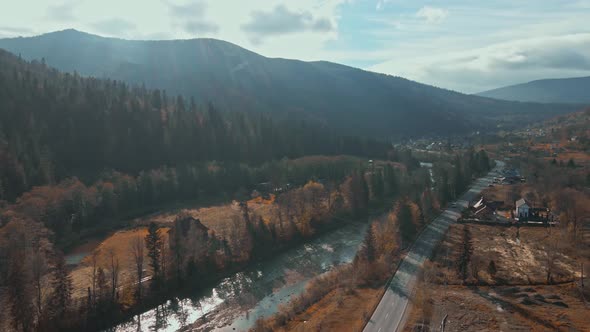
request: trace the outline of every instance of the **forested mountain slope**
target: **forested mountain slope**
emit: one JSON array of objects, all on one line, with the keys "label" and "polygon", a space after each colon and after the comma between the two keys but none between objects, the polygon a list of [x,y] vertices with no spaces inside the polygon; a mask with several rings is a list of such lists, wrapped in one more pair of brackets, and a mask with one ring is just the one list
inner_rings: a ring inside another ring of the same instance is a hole
[{"label": "forested mountain slope", "polygon": [[301,121],[274,120],[260,113],[220,112],[212,105],[202,107],[181,97],[170,97],[158,90],[132,87],[118,81],[87,78],[60,72],[36,61],[28,63],[7,52],[0,50],[0,200],[14,200],[19,194],[35,185],[52,184],[74,175],[94,181],[105,169],[131,174],[167,166],[173,167],[211,161],[234,164],[258,164],[272,160],[322,154],[383,155],[391,145],[371,140],[332,135],[331,131],[322,126]]},{"label": "forested mountain slope", "polygon": [[298,118],[309,119],[345,133],[395,138],[436,134],[463,133],[505,125],[530,121],[561,112],[577,109],[573,106],[528,104],[500,101],[458,93],[410,81],[402,78],[379,74],[329,62],[309,62],[265,57],[224,41],[208,39],[157,41],[133,41],[101,37],[73,30],[66,30],[29,38],[0,39],[0,47],[29,60],[42,58],[50,65],[67,72],[78,72],[83,75],[121,80],[129,83],[144,84],[147,88],[164,89],[169,93],[195,97],[197,102],[212,102],[222,110],[272,113],[275,117],[284,118],[288,115]]},{"label": "forested mountain slope", "polygon": [[577,78],[553,79],[538,80],[526,83],[509,86],[483,92],[477,94],[481,96],[499,99],[527,102],[558,103],[567,103],[590,104],[590,77],[581,77]]}]

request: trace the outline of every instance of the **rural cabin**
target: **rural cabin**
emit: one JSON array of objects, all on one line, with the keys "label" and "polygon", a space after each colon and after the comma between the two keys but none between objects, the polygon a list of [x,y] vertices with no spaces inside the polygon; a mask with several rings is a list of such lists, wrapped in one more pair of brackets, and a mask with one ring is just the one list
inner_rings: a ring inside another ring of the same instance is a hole
[{"label": "rural cabin", "polygon": [[530,207],[528,203],[527,203],[525,199],[522,198],[516,201],[516,205],[515,212],[514,214],[515,218],[520,219],[522,218],[525,219],[529,217]]},{"label": "rural cabin", "polygon": [[504,201],[488,201],[482,196],[479,200],[471,205],[471,212],[474,217],[485,220],[497,220],[497,211],[501,209],[504,205]]},{"label": "rural cabin", "polygon": [[520,222],[530,222],[537,223],[541,222],[545,223],[550,222],[551,216],[551,210],[547,207],[534,207],[528,202],[523,198],[522,198],[515,202],[514,219]]}]

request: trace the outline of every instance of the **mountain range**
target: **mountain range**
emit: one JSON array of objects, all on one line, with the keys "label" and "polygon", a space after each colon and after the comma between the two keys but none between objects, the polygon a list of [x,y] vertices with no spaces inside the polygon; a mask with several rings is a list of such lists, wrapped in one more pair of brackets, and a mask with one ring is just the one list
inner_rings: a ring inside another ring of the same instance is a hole
[{"label": "mountain range", "polygon": [[66,72],[77,72],[82,75],[117,80],[166,91],[169,95],[178,94],[194,98],[197,103],[212,103],[222,110],[269,113],[282,118],[292,117],[315,121],[346,134],[394,138],[446,134],[459,134],[503,126],[518,125],[580,108],[574,105],[541,104],[503,101],[441,89],[402,78],[367,71],[330,62],[308,62],[278,58],[268,58],[227,42],[213,39],[143,41],[106,38],[74,30],[65,30],[33,37],[0,39],[0,47],[29,60],[45,61],[48,65]]},{"label": "mountain range", "polygon": [[590,104],[590,77],[579,77],[577,78],[553,79],[536,80],[526,83],[509,86],[482,92],[478,94],[480,96],[505,100],[528,102],[555,103],[569,103]]}]

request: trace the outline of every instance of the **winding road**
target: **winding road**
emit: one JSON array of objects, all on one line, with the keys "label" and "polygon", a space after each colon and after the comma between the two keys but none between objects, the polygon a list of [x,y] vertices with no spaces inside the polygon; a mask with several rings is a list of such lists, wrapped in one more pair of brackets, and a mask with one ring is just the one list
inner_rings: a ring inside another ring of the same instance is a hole
[{"label": "winding road", "polygon": [[455,223],[460,216],[461,211],[467,208],[469,203],[477,197],[492,181],[495,173],[505,166],[502,161],[496,161],[496,167],[484,177],[475,181],[470,187],[456,202],[456,207],[447,208],[442,214],[431,222],[418,237],[388,284],[385,293],[364,330],[366,332],[392,332],[404,328],[406,311],[417,280],[418,273],[425,260],[431,256],[435,247],[443,238],[450,224]]}]

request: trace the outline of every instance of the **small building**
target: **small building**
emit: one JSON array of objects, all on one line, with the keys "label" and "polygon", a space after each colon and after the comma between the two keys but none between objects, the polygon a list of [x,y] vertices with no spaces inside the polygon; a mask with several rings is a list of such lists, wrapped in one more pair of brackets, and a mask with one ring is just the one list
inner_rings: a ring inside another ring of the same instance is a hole
[{"label": "small building", "polygon": [[480,209],[485,206],[484,198],[482,196],[477,202],[473,204],[473,209],[476,211]]},{"label": "small building", "polygon": [[514,212],[515,217],[519,219],[524,218],[528,218],[530,214],[530,206],[523,197],[516,202],[515,214]]}]

